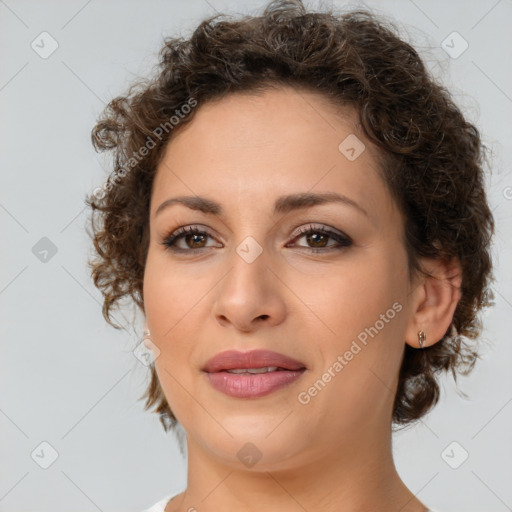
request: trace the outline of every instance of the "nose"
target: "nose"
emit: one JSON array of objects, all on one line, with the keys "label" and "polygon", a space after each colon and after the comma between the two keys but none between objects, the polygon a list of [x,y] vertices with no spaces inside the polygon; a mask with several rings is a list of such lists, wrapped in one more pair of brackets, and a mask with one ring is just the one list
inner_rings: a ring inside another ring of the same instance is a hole
[{"label": "nose", "polygon": [[271,268],[272,265],[264,251],[252,262],[243,258],[237,252],[233,252],[232,266],[216,289],[216,296],[213,311],[217,322],[222,326],[246,332],[265,326],[271,327],[279,324],[285,319],[287,308],[284,296],[286,286],[278,277],[276,271]]}]

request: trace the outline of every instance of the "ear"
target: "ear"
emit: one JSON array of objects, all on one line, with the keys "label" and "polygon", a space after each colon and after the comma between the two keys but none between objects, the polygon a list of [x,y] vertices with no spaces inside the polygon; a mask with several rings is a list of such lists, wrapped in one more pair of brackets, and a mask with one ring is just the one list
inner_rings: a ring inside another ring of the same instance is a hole
[{"label": "ear", "polygon": [[424,348],[430,346],[441,340],[446,333],[452,321],[455,310],[461,296],[462,269],[457,258],[447,261],[435,259],[422,259],[422,268],[428,272],[430,276],[421,275],[416,282],[415,287],[411,293],[411,316],[406,331],[406,343],[415,348],[419,348],[418,331],[422,330],[425,334]]}]

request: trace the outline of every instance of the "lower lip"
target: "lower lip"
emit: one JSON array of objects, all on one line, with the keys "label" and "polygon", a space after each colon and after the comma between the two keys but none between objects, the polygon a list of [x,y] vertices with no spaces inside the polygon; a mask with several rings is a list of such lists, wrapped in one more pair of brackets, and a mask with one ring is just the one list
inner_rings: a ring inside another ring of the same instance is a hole
[{"label": "lower lip", "polygon": [[255,374],[236,374],[225,371],[211,373],[207,373],[208,378],[213,387],[229,396],[241,398],[258,398],[269,394],[290,384],[298,379],[306,370],[291,371],[286,370]]}]

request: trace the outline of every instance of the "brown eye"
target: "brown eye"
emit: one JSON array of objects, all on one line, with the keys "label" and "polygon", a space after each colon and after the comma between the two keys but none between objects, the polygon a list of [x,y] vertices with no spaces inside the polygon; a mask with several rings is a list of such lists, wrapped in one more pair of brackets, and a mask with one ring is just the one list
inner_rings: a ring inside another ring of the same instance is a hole
[{"label": "brown eye", "polygon": [[[202,248],[202,246],[198,246],[194,244],[198,244],[200,245],[203,241],[203,244],[207,235],[193,233],[191,234],[186,234],[183,238],[188,246],[192,248]],[[195,245],[189,246],[189,242]]]},{"label": "brown eye", "polygon": [[[166,238],[162,243],[167,249],[177,252],[190,252],[194,250],[199,250],[209,248],[205,245],[209,236],[211,238],[209,233],[192,226],[193,227],[186,227],[180,228]],[[185,246],[179,247],[177,243],[183,239]]]},{"label": "brown eye", "polygon": [[[315,247],[325,247],[328,241],[329,237],[328,235],[316,233],[312,233],[309,235],[305,235],[308,242],[309,243],[314,244]],[[318,244],[320,245],[315,245]]]},{"label": "brown eye", "polygon": [[[307,228],[303,228],[298,236],[293,240],[298,240],[304,237],[310,246],[312,252],[325,252],[331,250],[337,250],[352,245],[352,241],[346,236],[322,227],[315,227],[311,225]],[[327,244],[329,239],[333,240],[338,243],[330,246],[327,245]],[[307,249],[309,247],[299,246]]]}]

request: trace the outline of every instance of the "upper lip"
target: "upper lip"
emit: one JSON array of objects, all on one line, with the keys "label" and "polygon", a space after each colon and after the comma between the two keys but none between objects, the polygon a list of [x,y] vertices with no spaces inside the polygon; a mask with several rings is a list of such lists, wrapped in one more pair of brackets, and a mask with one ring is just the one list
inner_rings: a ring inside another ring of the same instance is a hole
[{"label": "upper lip", "polygon": [[216,355],[207,361],[202,370],[210,373],[233,369],[241,369],[271,367],[278,367],[289,370],[294,370],[305,369],[305,365],[301,362],[279,353],[267,350],[254,350],[246,352],[242,352],[235,350],[227,350]]}]

